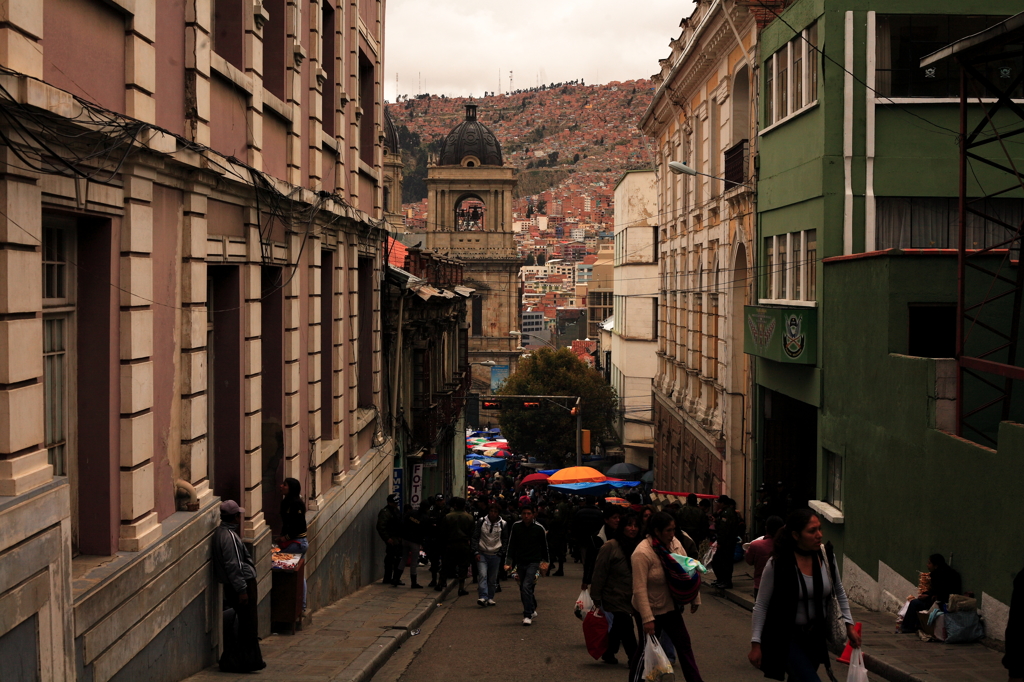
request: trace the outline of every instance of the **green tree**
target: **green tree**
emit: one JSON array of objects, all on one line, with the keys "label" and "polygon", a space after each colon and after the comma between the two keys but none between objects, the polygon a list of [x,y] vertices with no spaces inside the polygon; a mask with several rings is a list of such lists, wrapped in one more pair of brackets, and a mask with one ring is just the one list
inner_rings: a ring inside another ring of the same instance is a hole
[{"label": "green tree", "polygon": [[[516,371],[503,384],[499,392],[504,395],[551,395],[580,396],[582,400],[582,427],[591,431],[592,444],[603,438],[614,438],[613,420],[617,404],[617,397],[614,390],[598,372],[579,359],[567,347],[556,350],[543,347],[521,360]],[[567,464],[575,461],[576,435],[576,418],[569,411],[573,404],[570,400],[554,402],[542,399],[540,409],[524,409],[511,399],[503,409],[500,419],[502,434],[508,439],[513,451],[530,455],[555,464]]]},{"label": "green tree", "polygon": [[537,265],[541,266],[545,265],[546,261],[546,254],[544,253],[539,253],[537,259]]},{"label": "green tree", "polygon": [[547,201],[542,199],[537,202],[536,212],[541,215],[546,215],[546,207]]},{"label": "green tree", "polygon": [[525,261],[525,266],[536,266],[536,258],[532,252],[527,254]]}]

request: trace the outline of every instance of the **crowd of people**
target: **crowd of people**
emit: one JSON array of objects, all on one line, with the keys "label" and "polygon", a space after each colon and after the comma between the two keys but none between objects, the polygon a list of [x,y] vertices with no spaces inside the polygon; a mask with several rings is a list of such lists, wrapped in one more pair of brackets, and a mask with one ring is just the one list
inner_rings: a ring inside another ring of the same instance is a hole
[{"label": "crowd of people", "polygon": [[[702,680],[684,617],[687,605],[692,615],[700,608],[699,582],[683,578],[677,557],[707,557],[710,540],[717,540],[719,560],[713,562],[719,588],[729,586],[736,542],[742,542],[746,525],[729,497],[717,496],[712,514],[708,500],[689,495],[684,505],[670,504],[660,511],[633,492],[617,504],[521,484],[527,473],[513,470],[507,474],[475,475],[469,498],[435,496],[419,508],[399,509],[399,497],[391,494],[378,517],[377,530],[386,546],[384,582],[398,588],[405,564],[410,566],[411,588],[422,589],[416,578],[423,561],[432,576],[428,586],[442,592],[449,581],[457,581],[459,595],[467,595],[466,582],[472,575],[477,584],[478,606],[493,606],[503,580],[518,583],[525,627],[538,616],[535,584],[540,575],[564,576],[564,564],[569,558],[583,565],[583,589],[611,622],[603,661],[615,665],[620,648],[628,659],[631,682],[643,678],[645,640],[652,637],[679,666],[687,682]],[[816,682],[820,666],[830,667],[828,646],[838,622],[852,648],[861,646],[831,544],[822,542],[821,521],[811,509],[774,509],[781,512],[757,519],[765,534],[747,545],[743,558],[754,567],[755,602],[748,660],[769,679]],[[260,654],[255,564],[239,534],[245,510],[233,500],[220,504],[221,524],[214,533],[211,562],[218,581],[224,585],[226,639],[221,670],[247,673],[267,667]],[[279,547],[298,554],[307,551],[305,509],[298,481],[288,478],[280,485],[282,532],[275,540]],[[939,553],[929,557],[929,587],[907,605],[911,614],[962,591],[962,580]],[[1022,570],[1015,581],[1006,635],[1008,647],[1003,663],[1014,681],[1024,673],[1020,644],[1024,639],[1022,620]],[[913,631],[915,620],[909,619],[903,631]]]},{"label": "crowd of people", "polygon": [[[582,563],[582,589],[611,622],[603,661],[616,665],[620,651],[626,656],[631,680],[642,677],[646,639],[653,637],[672,661],[677,661],[687,682],[703,680],[683,615],[696,613],[700,606],[699,582],[685,579],[674,557],[708,558],[713,542],[717,548],[710,562],[719,588],[732,588],[732,566],[741,556],[755,567],[756,601],[748,660],[771,679],[818,680],[817,668],[828,663],[825,618],[841,618],[852,646],[860,645],[830,545],[821,545],[821,521],[809,509],[791,511],[776,503],[766,507],[787,515],[760,515],[756,522],[764,534],[738,553],[748,529],[731,498],[689,495],[684,504],[672,503],[659,510],[634,491],[616,505],[592,496],[571,496],[541,484],[522,484],[529,470],[518,470],[514,463],[507,473],[473,473],[467,499],[437,496],[399,514],[397,498],[391,497],[379,516],[377,530],[388,547],[385,583],[401,587],[403,566],[410,565],[412,589],[420,587],[415,574],[421,559],[432,575],[428,586],[440,591],[456,580],[460,596],[467,594],[466,581],[476,580],[478,607],[492,606],[504,580],[518,584],[523,626],[530,626],[539,615],[535,586],[540,575],[563,576],[566,561]],[[840,613],[827,616],[834,594]],[[780,485],[774,497],[789,503]]]}]

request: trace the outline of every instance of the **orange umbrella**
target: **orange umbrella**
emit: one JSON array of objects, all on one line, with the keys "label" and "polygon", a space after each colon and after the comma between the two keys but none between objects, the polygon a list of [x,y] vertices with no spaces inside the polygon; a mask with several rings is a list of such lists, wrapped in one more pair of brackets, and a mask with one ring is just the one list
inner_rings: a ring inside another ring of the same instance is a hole
[{"label": "orange umbrella", "polygon": [[595,482],[603,482],[607,480],[606,476],[597,470],[590,467],[581,466],[562,469],[556,472],[549,477],[548,482],[552,484],[586,483]]},{"label": "orange umbrella", "polygon": [[605,498],[605,502],[611,504],[619,506],[629,507],[630,503],[626,500],[622,498],[616,497],[608,497],[610,498]]}]

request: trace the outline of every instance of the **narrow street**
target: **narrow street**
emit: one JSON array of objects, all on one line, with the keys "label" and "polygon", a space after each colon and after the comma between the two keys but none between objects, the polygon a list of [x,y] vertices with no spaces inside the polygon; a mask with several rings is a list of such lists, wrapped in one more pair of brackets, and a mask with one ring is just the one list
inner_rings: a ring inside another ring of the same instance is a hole
[{"label": "narrow street", "polygon": [[[522,626],[521,605],[515,583],[506,582],[504,591],[496,596],[497,606],[483,609],[477,606],[475,588],[466,596],[445,603],[433,613],[423,626],[419,635],[411,638],[373,678],[374,682],[420,682],[434,680],[450,682],[478,682],[485,679],[513,679],[517,682],[540,682],[563,681],[626,682],[628,671],[623,653],[619,652],[620,665],[610,666],[590,657],[585,646],[580,621],[573,616],[573,604],[579,591],[582,568],[579,564],[566,565],[566,576],[543,578],[538,582],[538,616],[531,627]],[[686,619],[702,674],[707,682],[751,682],[765,678],[746,661],[749,644],[750,613],[736,604],[704,593],[700,610]],[[846,679],[846,665],[833,664],[838,682]]]}]

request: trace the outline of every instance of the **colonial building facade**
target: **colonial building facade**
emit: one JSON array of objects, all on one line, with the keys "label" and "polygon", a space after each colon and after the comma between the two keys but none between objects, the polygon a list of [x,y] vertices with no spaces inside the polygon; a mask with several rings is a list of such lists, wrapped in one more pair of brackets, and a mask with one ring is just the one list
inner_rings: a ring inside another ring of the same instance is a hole
[{"label": "colonial building facade", "polygon": [[[654,99],[640,122],[641,129],[656,142],[658,254],[661,281],[657,319],[659,327],[658,366],[653,388],[654,402],[656,488],[699,493],[728,493],[739,501],[747,500],[749,485],[749,364],[743,353],[743,307],[752,292],[753,239],[752,142],[755,138],[755,82],[752,76],[757,46],[757,22],[742,4],[700,0],[690,17],[683,19],[681,37],[671,42],[672,52],[654,78],[657,88]],[[675,175],[667,164],[680,161],[702,175]]]},{"label": "colonial building facade", "polygon": [[[221,592],[208,565],[219,500],[236,499],[246,510],[242,532],[257,562],[262,634],[269,630],[270,549],[283,477],[298,478],[309,509],[308,604],[313,610],[372,580],[379,562],[372,521],[391,484],[391,449],[383,423],[380,303],[382,273],[381,184],[383,2],[316,0],[113,0],[12,0],[1,7],[0,152],[0,348],[0,642],[5,668],[37,670],[42,680],[180,679],[217,660],[221,627]],[[175,656],[165,655],[173,635]]]},{"label": "colonial building facade", "polygon": [[495,363],[490,372],[513,372],[515,363],[520,354],[518,337],[509,336],[520,327],[520,294],[519,269],[522,264],[514,242],[512,212],[513,194],[516,184],[515,169],[504,165],[500,143],[490,129],[477,119],[477,106],[466,105],[466,117],[449,132],[427,171],[428,215],[425,231],[425,247],[463,262],[465,285],[476,290],[470,302],[468,355],[477,372],[474,376],[476,389],[487,392],[491,384],[487,368],[479,363]]}]

